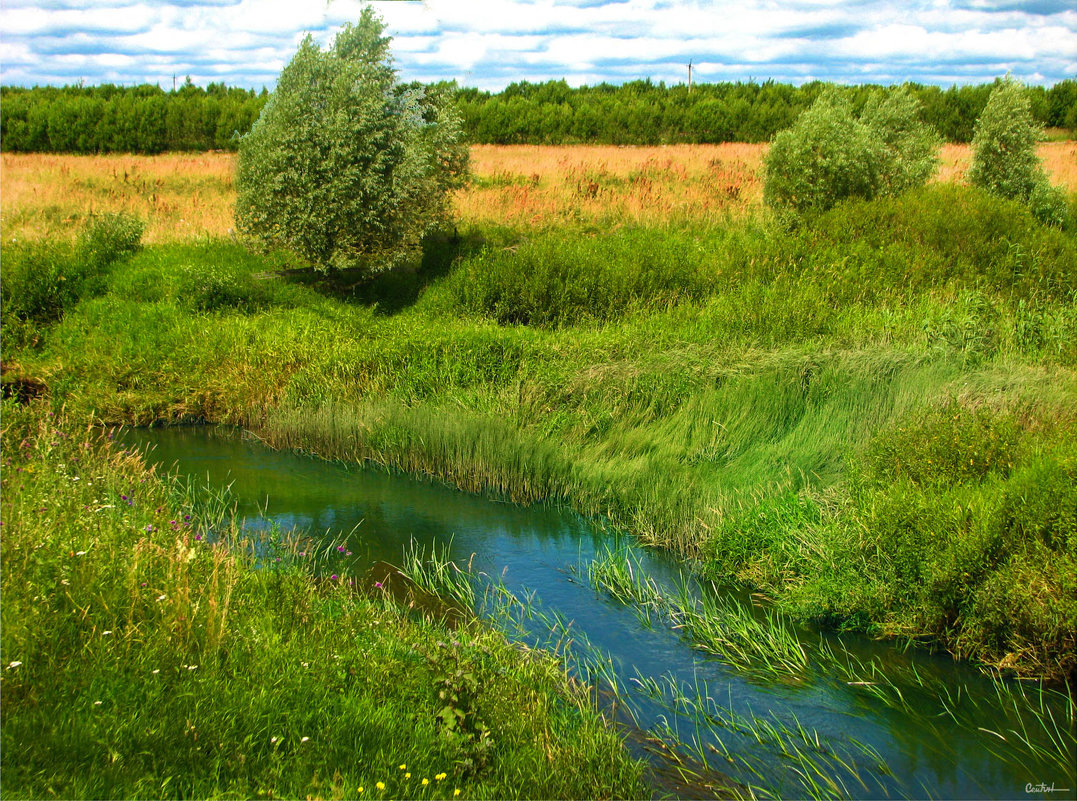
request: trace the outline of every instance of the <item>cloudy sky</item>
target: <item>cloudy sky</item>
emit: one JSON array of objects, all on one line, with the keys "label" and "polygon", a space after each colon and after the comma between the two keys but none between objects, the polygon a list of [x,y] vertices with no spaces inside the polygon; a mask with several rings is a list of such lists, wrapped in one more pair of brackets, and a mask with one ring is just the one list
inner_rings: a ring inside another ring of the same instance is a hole
[{"label": "cloudy sky", "polygon": [[[943,85],[985,82],[1009,71],[1024,82],[1048,85],[1077,75],[1077,11],[1071,0],[580,0],[427,0],[372,3],[387,22],[398,69],[404,80],[456,79],[461,85],[497,90],[514,81],[564,78],[573,85],[651,78],[672,83],[685,81],[690,59],[697,81],[774,80],[798,84],[815,78],[850,83],[894,83],[908,80]],[[86,83],[156,83],[170,89],[174,75],[204,85],[212,80],[252,88],[273,87],[278,73],[306,31],[327,44],[341,23],[358,18],[361,0],[30,0],[0,0],[0,83],[11,85]]]}]

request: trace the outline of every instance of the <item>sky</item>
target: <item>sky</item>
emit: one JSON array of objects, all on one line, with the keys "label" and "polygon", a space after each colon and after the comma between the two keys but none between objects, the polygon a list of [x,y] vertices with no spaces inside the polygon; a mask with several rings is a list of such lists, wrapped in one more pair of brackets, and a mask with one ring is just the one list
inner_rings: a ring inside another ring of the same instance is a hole
[{"label": "sky", "polygon": [[[987,82],[1008,72],[1025,83],[1046,85],[1077,76],[1077,1],[1064,0],[620,0],[415,0],[371,3],[385,21],[401,80],[455,80],[461,85],[496,91],[515,81],[567,80],[571,86],[643,79],[683,84],[692,61],[694,82],[775,80],[796,84],[818,79],[850,84],[915,82],[944,85]],[[343,23],[357,19],[364,3],[353,0],[0,0],[0,83],[7,85],[150,83],[167,88],[189,76],[198,85],[217,82],[248,88],[270,87],[306,32],[326,46]]]}]

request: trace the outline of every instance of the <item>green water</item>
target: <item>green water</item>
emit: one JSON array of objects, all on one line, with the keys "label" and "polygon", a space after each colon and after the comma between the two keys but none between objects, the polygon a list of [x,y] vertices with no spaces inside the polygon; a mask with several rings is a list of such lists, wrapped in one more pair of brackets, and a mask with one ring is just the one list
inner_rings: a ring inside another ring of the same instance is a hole
[{"label": "green water", "polygon": [[[512,634],[539,645],[567,639],[549,632],[548,622],[556,616],[569,626],[576,656],[569,666],[581,674],[594,675],[588,661],[606,661],[617,675],[622,694],[619,716],[639,727],[631,746],[671,773],[653,737],[673,729],[683,742],[697,741],[711,769],[696,766],[697,780],[671,784],[680,795],[703,795],[718,771],[762,793],[788,798],[816,795],[858,798],[1074,798],[1072,709],[1061,694],[1040,695],[1035,683],[1006,684],[1007,690],[1028,695],[1038,710],[1015,709],[979,671],[943,656],[850,635],[838,636],[801,628],[796,633],[809,655],[809,666],[796,677],[735,668],[695,648],[680,632],[658,620],[648,625],[630,608],[610,600],[587,584],[587,565],[612,545],[634,549],[646,573],[667,588],[682,574],[679,564],[564,510],[540,505],[524,508],[375,469],[327,462],[294,453],[273,451],[231,429],[194,427],[131,431],[131,441],[150,448],[150,459],[215,488],[228,485],[247,527],[299,529],[314,550],[327,538],[341,545],[339,569],[358,582],[371,581],[372,566],[401,563],[406,547],[445,547],[456,564],[470,564],[480,584],[498,581],[527,603],[532,615],[520,614]],[[648,676],[691,697],[696,713],[642,691]],[[852,676],[819,654],[823,645],[879,672]],[[808,754],[819,775],[796,752]]]}]

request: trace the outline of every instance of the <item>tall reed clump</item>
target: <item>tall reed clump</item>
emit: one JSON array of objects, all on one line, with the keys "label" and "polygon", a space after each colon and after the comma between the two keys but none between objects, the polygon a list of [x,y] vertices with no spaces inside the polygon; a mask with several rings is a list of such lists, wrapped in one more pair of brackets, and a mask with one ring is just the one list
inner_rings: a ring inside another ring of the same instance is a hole
[{"label": "tall reed clump", "polygon": [[451,630],[396,605],[369,577],[338,572],[312,576],[282,538],[250,546],[219,505],[192,503],[196,496],[147,470],[140,455],[120,447],[107,431],[4,401],[0,671],[4,701],[4,797],[305,797],[640,797],[640,768],[552,659],[523,658],[502,636],[472,620]]},{"label": "tall reed clump", "polygon": [[609,321],[635,310],[660,308],[705,297],[712,292],[714,279],[697,236],[643,229],[633,229],[599,237],[547,233],[519,245],[487,251],[464,262],[453,276],[451,284],[456,303],[464,310],[488,316],[502,324],[524,324],[550,327],[592,321]]},{"label": "tall reed clump", "polygon": [[[1077,666],[1077,581],[1077,442],[1072,433],[1073,419],[1023,419],[1011,411],[967,406],[951,401],[922,409],[881,429],[851,468],[847,503],[826,512],[803,500],[807,513],[765,517],[761,505],[756,523],[765,530],[766,551],[750,558],[792,566],[780,543],[804,537],[818,550],[809,565],[776,571],[795,584],[785,601],[805,613],[832,623],[862,625],[868,620],[888,631],[935,636],[953,652],[1034,675],[1073,680]],[[712,567],[724,556],[717,549]]]}]

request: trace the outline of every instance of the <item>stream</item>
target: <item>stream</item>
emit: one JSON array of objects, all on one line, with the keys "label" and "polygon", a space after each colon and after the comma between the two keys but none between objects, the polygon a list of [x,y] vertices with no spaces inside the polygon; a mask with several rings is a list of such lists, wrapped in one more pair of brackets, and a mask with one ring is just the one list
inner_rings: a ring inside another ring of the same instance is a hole
[{"label": "stream", "polygon": [[[685,570],[673,557],[637,546],[631,538],[608,531],[568,510],[550,505],[523,507],[371,467],[329,462],[301,454],[271,450],[235,429],[207,426],[132,430],[125,441],[148,449],[148,461],[214,488],[228,486],[246,528],[268,530],[273,526],[343,543],[351,555],[348,571],[355,576],[382,562],[400,565],[406,548],[439,549],[483,580],[500,582],[538,614],[523,616],[515,635],[542,647],[552,641],[547,622],[556,615],[591,657],[615,672],[622,700],[616,705],[648,736],[630,738],[631,748],[657,765],[669,762],[658,740],[695,744],[698,757],[685,763],[699,775],[695,783],[673,782],[657,791],[704,797],[720,772],[766,796],[787,797],[996,799],[1074,798],[1072,706],[1061,692],[1041,692],[1038,682],[997,682],[951,657],[849,634],[836,635],[798,626],[794,632],[811,658],[799,675],[740,668],[700,648],[661,616],[648,616],[590,586],[587,565],[611,551],[627,554],[660,587],[673,588]],[[722,597],[762,614],[746,594],[729,591]],[[696,583],[696,593],[714,592]],[[588,674],[585,660],[574,668]]]}]

